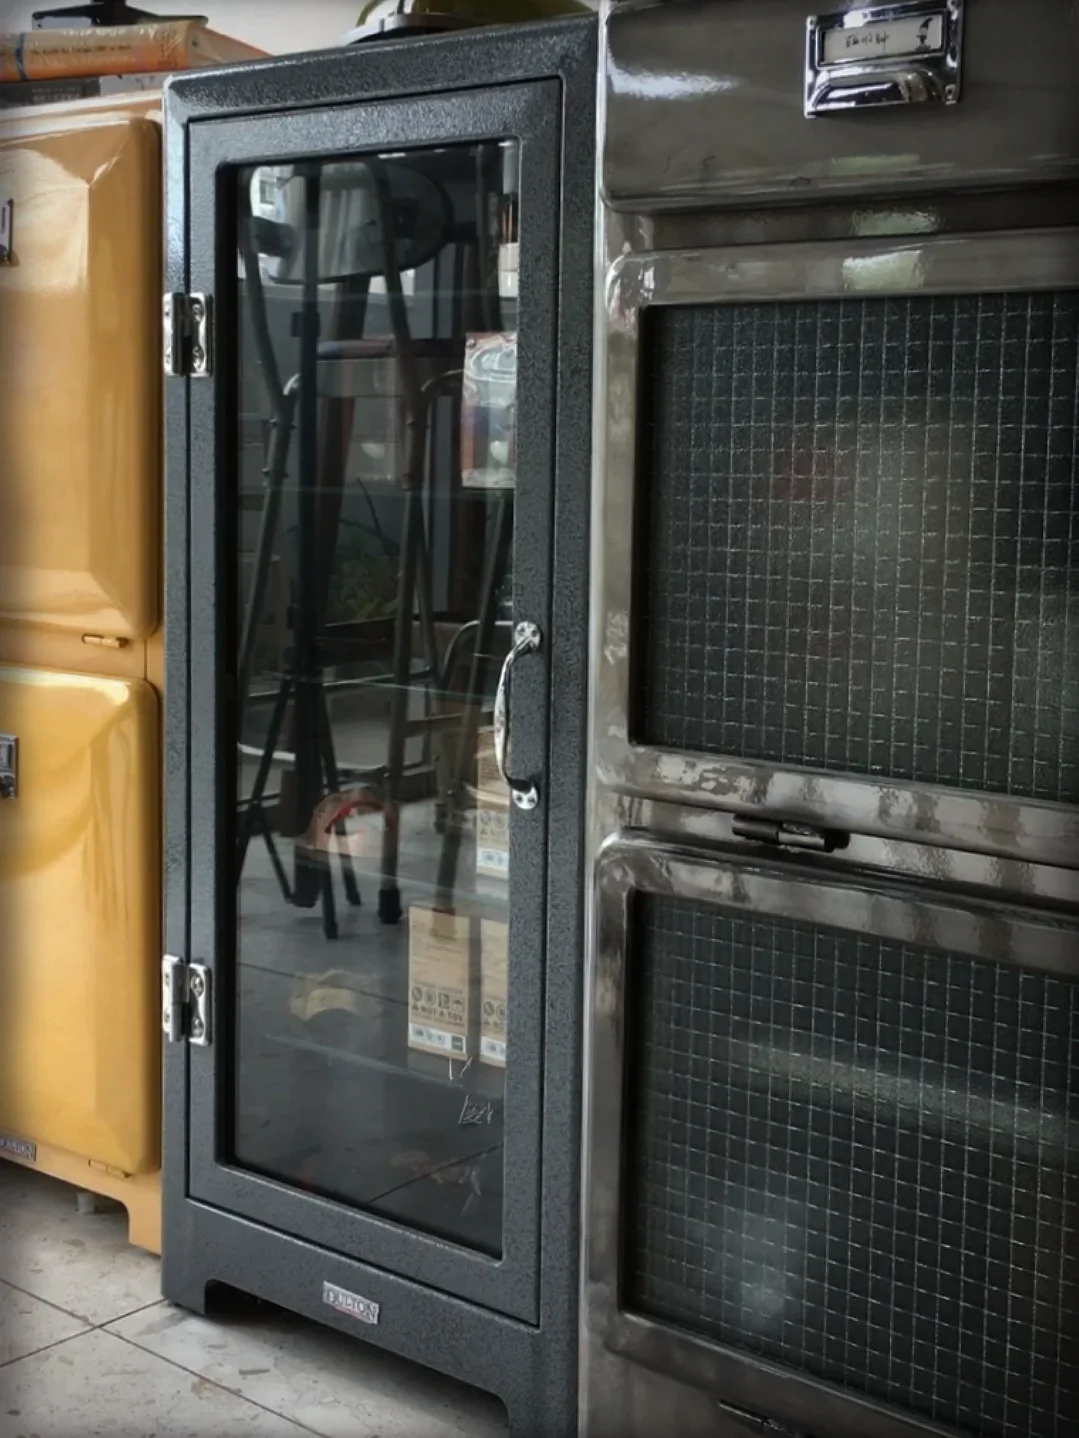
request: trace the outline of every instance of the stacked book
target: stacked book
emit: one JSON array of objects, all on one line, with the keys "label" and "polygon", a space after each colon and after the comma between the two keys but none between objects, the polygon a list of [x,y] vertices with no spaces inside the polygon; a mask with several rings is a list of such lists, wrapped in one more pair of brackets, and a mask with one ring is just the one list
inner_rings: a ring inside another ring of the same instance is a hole
[{"label": "stacked book", "polygon": [[265,52],[210,29],[200,20],[161,20],[141,24],[70,29],[49,29],[0,35],[0,108],[63,101],[132,90],[159,88],[167,73],[266,58]]}]

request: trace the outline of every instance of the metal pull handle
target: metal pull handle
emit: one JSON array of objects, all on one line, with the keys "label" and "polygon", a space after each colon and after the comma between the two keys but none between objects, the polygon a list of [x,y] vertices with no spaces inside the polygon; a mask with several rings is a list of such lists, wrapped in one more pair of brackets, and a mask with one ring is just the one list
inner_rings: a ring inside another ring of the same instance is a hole
[{"label": "metal pull handle", "polygon": [[523,655],[537,652],[541,645],[541,632],[536,624],[523,621],[516,626],[512,646],[502,666],[495,699],[493,723],[495,760],[501,777],[509,789],[514,805],[522,811],[533,811],[539,803],[539,792],[536,784],[530,781],[514,781],[507,773],[507,754],[509,743],[509,689],[511,672],[517,660]]},{"label": "metal pull handle", "polygon": [[887,106],[939,102],[945,99],[943,87],[932,73],[919,67],[879,74],[875,78],[847,81],[826,79],[819,83],[809,101],[809,114],[814,115]]},{"label": "metal pull handle", "polygon": [[717,1400],[716,1407],[722,1416],[738,1424],[747,1431],[760,1434],[774,1435],[778,1438],[806,1438],[806,1435],[768,1419]]},{"label": "metal pull handle", "polygon": [[791,848],[796,848],[829,853],[847,846],[849,836],[843,832],[819,827],[747,816],[735,816],[732,822],[732,831],[736,837],[759,843]]}]

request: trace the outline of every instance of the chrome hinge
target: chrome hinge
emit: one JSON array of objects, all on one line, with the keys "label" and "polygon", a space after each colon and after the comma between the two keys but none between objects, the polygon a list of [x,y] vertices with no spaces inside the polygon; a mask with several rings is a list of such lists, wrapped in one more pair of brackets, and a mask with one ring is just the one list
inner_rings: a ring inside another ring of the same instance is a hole
[{"label": "chrome hinge", "polygon": [[164,370],[167,377],[205,378],[213,373],[213,343],[212,300],[208,295],[201,293],[166,293],[163,300],[163,336]]},{"label": "chrome hinge", "polygon": [[210,1045],[212,1033],[211,973],[205,965],[187,963],[178,957],[167,955],[162,960],[162,1029],[167,1041],[173,1043],[187,1041],[194,1045],[204,1047]]},{"label": "chrome hinge", "polygon": [[803,849],[821,852],[831,852],[846,845],[848,836],[841,832],[803,824],[761,819],[753,817],[737,816],[732,820],[732,829],[735,836],[755,842],[782,847]]}]

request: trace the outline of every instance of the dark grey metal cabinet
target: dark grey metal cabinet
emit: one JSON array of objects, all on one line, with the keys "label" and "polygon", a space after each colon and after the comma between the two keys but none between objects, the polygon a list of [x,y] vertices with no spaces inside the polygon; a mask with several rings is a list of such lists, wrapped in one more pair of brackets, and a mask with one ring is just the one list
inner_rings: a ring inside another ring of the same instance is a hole
[{"label": "dark grey metal cabinet", "polygon": [[505,1400],[514,1434],[575,1432],[583,799],[589,468],[595,27],[588,19],[391,42],[175,80],[167,97],[167,832],[164,1294],[200,1312],[214,1282],[255,1294],[487,1388]]}]

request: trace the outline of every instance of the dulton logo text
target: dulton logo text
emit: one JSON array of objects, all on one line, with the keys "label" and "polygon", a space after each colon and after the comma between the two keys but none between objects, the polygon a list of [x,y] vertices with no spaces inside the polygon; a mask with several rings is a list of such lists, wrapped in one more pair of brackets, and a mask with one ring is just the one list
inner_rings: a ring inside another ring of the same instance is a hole
[{"label": "dulton logo text", "polygon": [[325,1281],[321,1292],[323,1303],[362,1322],[373,1326],[379,1323],[380,1305]]}]

